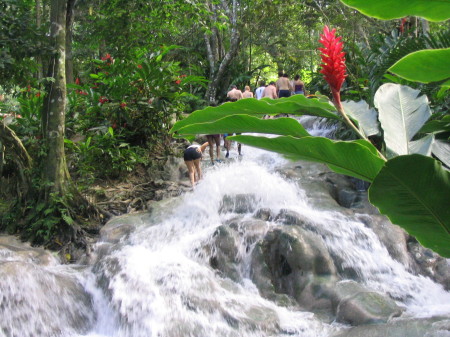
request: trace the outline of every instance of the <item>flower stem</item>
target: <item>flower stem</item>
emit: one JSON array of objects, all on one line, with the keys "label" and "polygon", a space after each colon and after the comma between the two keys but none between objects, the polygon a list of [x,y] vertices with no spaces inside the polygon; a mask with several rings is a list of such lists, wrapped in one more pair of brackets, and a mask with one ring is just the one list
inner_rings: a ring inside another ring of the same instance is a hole
[{"label": "flower stem", "polygon": [[[347,114],[346,114],[341,102],[340,97],[340,92],[336,92],[332,89],[333,99],[333,103],[335,106],[339,114],[343,117],[344,121],[348,127],[350,127],[359,137],[360,138],[366,140],[370,142],[370,141],[356,126],[350,119]],[[385,161],[388,161],[387,160],[383,154],[377,149],[376,149],[380,158],[381,158]]]}]

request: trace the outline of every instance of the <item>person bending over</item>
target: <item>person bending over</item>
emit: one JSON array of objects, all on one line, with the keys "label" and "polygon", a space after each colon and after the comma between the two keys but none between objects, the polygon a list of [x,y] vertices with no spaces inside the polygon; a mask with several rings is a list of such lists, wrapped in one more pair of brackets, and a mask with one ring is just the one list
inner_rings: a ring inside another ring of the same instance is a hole
[{"label": "person bending over", "polygon": [[188,169],[189,176],[192,187],[202,178],[202,173],[200,163],[202,156],[203,152],[210,143],[206,142],[201,145],[195,144],[189,146],[184,152],[184,161]]}]

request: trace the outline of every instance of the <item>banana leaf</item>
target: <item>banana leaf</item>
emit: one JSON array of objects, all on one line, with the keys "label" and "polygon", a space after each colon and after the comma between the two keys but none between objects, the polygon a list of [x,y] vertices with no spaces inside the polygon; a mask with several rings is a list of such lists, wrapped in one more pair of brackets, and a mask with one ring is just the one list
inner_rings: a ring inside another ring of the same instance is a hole
[{"label": "banana leaf", "polygon": [[[422,154],[429,153],[429,149],[427,149],[422,146],[417,146],[418,143],[413,144],[412,140],[415,135],[422,127],[431,115],[427,97],[425,95],[419,96],[420,92],[407,86],[389,83],[386,83],[377,90],[374,100],[375,106],[378,110],[379,114],[379,120],[384,131],[384,140],[388,151],[396,155],[402,155],[411,154],[420,150]],[[428,142],[429,147],[431,147],[432,142]]]},{"label": "banana leaf", "polygon": [[436,0],[378,0],[374,1],[360,0],[340,0],[346,5],[357,10],[366,15],[384,20],[388,20],[406,17],[409,16],[417,16],[422,17],[430,21],[444,21],[450,18],[450,1]]},{"label": "banana leaf", "polygon": [[407,55],[398,61],[387,70],[405,79],[417,82],[426,83],[444,81],[448,80],[450,77],[450,48],[445,49],[421,50]]},{"label": "banana leaf", "polygon": [[[242,99],[236,102],[228,102],[216,107],[208,107],[204,109],[195,111],[186,118],[177,122],[170,131],[173,133],[190,124],[207,123],[215,121],[231,115],[243,114],[258,117],[262,117],[265,115],[270,115],[287,114],[300,116],[303,115],[310,115],[340,120],[341,118],[336,114],[336,110],[334,106],[326,102],[322,102],[317,99],[309,99],[302,95],[294,95],[290,97],[273,100],[268,98],[259,100],[252,98]],[[233,130],[228,131],[233,132]]]},{"label": "banana leaf", "polygon": [[178,130],[176,137],[185,137],[186,135],[205,134],[238,133],[257,133],[281,135],[288,135],[299,138],[310,135],[298,121],[292,118],[286,118],[268,119],[264,120],[259,118],[247,115],[233,115],[215,121],[210,123],[202,123],[186,126]]},{"label": "banana leaf", "polygon": [[450,173],[443,169],[440,162],[430,157],[414,154],[415,155],[399,156],[388,161],[374,180],[369,190],[369,201],[378,208],[382,214],[388,216],[392,223],[399,225],[412,235],[424,246],[431,249],[444,257],[450,258]]},{"label": "banana leaf", "polygon": [[271,151],[282,154],[292,160],[307,160],[325,164],[335,172],[347,175],[370,182],[374,179],[384,163],[384,160],[379,157],[375,148],[371,143],[364,140],[348,141],[334,141],[327,138],[319,137],[310,137],[296,138],[289,136],[283,136],[272,138],[244,135],[238,135],[229,138],[240,143]]}]

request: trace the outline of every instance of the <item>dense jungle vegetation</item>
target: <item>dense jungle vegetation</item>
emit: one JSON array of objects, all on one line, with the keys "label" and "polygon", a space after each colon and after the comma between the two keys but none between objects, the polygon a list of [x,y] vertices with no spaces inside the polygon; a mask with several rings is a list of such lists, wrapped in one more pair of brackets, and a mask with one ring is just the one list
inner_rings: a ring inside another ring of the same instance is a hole
[{"label": "dense jungle vegetation", "polygon": [[[349,147],[338,151],[362,160],[353,167],[317,158],[344,174],[382,185],[373,195],[374,202],[394,187],[378,181],[392,179],[378,174],[383,166],[396,156],[418,154],[427,158],[422,166],[414,156],[406,165],[416,165],[438,177],[417,192],[422,195],[435,195],[429,200],[417,200],[428,212],[430,204],[445,211],[430,211],[433,219],[407,219],[409,223],[430,222],[433,236],[443,239],[436,245],[432,236],[423,240],[442,255],[449,255],[450,185],[447,169],[450,163],[449,62],[450,35],[448,21],[449,3],[423,0],[409,1],[412,7],[392,5],[396,1],[376,1],[384,8],[392,6],[393,17],[385,17],[377,12],[375,1],[339,0],[171,0],[164,1],[0,0],[0,187],[0,231],[21,235],[23,239],[58,250],[70,243],[84,247],[86,233],[96,233],[98,226],[112,215],[101,206],[91,202],[87,196],[93,193],[93,186],[117,183],[129,179],[138,169],[161,165],[164,157],[173,154],[180,138],[173,135],[175,131],[186,136],[226,130],[258,132],[249,118],[260,118],[258,102],[254,100],[233,103],[247,113],[233,130],[227,120],[195,118],[224,102],[230,85],[257,87],[258,82],[276,80],[278,71],[301,76],[312,99],[289,98],[298,108],[279,107],[278,100],[269,103],[272,113],[309,114],[330,118],[330,123],[339,123],[338,138],[347,141],[363,138],[357,142],[367,153]],[[407,128],[406,153],[394,147],[398,140],[390,141],[388,135],[404,133],[399,129],[387,129],[382,119],[383,100],[390,92],[379,91],[389,82],[409,101],[415,101],[418,92],[428,99],[413,111],[426,109],[427,117]],[[346,75],[338,89],[329,86],[321,69],[321,38],[325,25],[334,28],[344,43]],[[311,159],[300,148],[326,148],[331,158],[335,153],[325,141],[297,144],[291,139],[269,144],[242,136],[242,142],[276,151],[295,158]],[[367,123],[358,114],[359,109],[337,104],[337,92],[342,99],[365,105],[365,116],[373,115],[376,107],[382,127],[373,132],[361,131]],[[437,53],[406,65],[398,61],[423,50]],[[345,109],[352,121],[329,116]],[[273,133],[287,137],[294,136],[276,126]],[[233,108],[220,111],[233,119]],[[291,153],[285,149],[292,146],[301,152]],[[426,3],[431,13],[422,9],[420,3]],[[405,218],[404,214],[395,214],[390,219]],[[421,143],[409,144],[424,137],[429,137]],[[419,207],[412,203],[406,213]],[[180,129],[190,123],[192,129]],[[375,146],[361,145],[363,140]],[[419,230],[419,237],[429,229]],[[404,165],[394,169],[403,172]],[[376,205],[382,210],[390,206]],[[264,124],[259,131],[268,131]],[[337,108],[327,102],[332,99]]]}]

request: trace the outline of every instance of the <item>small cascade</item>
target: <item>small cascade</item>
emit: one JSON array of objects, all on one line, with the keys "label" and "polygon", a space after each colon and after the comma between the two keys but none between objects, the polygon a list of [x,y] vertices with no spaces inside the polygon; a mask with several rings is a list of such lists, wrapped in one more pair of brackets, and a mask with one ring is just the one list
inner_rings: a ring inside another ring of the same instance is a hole
[{"label": "small cascade", "polygon": [[[87,266],[60,266],[48,256],[45,263],[36,263],[37,259],[23,258],[0,244],[0,266],[3,275],[0,281],[0,336],[155,337],[282,337],[286,336],[323,337],[344,333],[351,325],[335,322],[334,288],[349,280],[370,291],[391,298],[402,310],[401,319],[416,319],[435,316],[450,317],[450,293],[432,279],[417,272],[408,261],[395,258],[375,229],[381,216],[354,213],[339,207],[331,197],[316,200],[310,196],[318,194],[304,189],[303,176],[286,177],[281,169],[289,163],[277,154],[243,146],[243,157],[232,152],[229,161],[206,167],[204,178],[194,190],[179,197],[161,202],[151,214],[132,214],[114,220],[115,227],[124,223],[134,228],[118,240],[103,239],[98,242]],[[317,133],[329,135],[318,122],[302,117],[301,122],[313,125]],[[306,163],[302,163],[295,170],[306,170]]]}]

